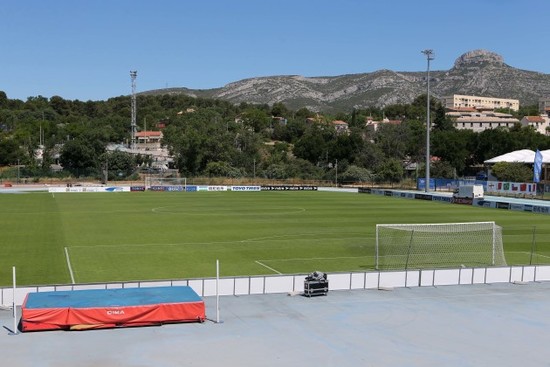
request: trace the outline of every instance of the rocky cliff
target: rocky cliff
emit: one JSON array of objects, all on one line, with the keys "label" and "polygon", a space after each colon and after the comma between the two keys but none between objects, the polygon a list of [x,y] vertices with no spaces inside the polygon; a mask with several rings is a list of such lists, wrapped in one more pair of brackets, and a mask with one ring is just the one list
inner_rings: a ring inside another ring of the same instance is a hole
[{"label": "rocky cliff", "polygon": [[[206,90],[194,90],[183,88],[175,88],[145,92],[157,94],[170,93],[183,93],[194,96],[224,99],[237,104],[242,102],[268,104],[279,102],[294,110],[304,107],[314,111],[348,111],[354,108],[365,108],[371,106],[381,107],[398,103],[409,103],[418,96],[426,93],[426,72],[398,72],[390,70],[381,70],[376,72],[327,77],[275,76],[245,79],[228,84],[221,88]],[[505,64],[501,55],[484,50],[474,50],[461,55],[449,71],[430,71],[431,94],[435,97],[457,94],[477,95],[501,98],[519,99],[521,105],[537,104],[539,97],[550,95],[550,74],[546,74],[518,69]]]}]

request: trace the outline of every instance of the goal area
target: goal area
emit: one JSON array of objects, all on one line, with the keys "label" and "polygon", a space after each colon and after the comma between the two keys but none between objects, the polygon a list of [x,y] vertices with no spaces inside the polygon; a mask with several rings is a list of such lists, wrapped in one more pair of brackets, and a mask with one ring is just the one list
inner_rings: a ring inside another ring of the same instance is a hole
[{"label": "goal area", "polygon": [[470,222],[466,223],[401,224],[376,224],[375,268],[380,270],[443,268],[494,266],[506,266],[502,238],[502,228],[493,222]]}]

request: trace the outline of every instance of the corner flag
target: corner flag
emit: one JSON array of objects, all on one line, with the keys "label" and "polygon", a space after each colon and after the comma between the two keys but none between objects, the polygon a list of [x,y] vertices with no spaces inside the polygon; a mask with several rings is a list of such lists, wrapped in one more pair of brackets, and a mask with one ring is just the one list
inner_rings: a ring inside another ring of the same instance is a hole
[{"label": "corner flag", "polygon": [[535,156],[534,163],[534,168],[533,166],[534,173],[533,182],[538,183],[540,182],[540,177],[542,166],[542,162],[543,158],[541,152],[537,149]]}]

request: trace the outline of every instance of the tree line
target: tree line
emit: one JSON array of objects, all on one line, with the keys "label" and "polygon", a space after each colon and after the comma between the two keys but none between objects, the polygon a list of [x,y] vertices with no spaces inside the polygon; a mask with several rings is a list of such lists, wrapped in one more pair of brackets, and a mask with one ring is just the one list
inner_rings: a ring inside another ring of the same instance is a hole
[{"label": "tree line", "polygon": [[[163,126],[163,144],[174,158],[174,167],[184,177],[206,176],[215,177],[259,177],[272,179],[335,180],[342,182],[399,182],[405,177],[423,176],[426,148],[426,95],[419,96],[410,104],[391,105],[381,108],[356,109],[334,114],[319,113],[302,108],[293,112],[282,103],[260,105],[245,103],[235,105],[227,101],[192,97],[180,94],[148,95],[137,95],[138,130],[158,130]],[[62,175],[101,178],[107,171],[110,179],[127,179],[136,173],[138,167],[149,167],[152,162],[148,156],[106,151],[107,143],[130,144],[130,129],[131,101],[129,96],[121,96],[102,101],[65,100],[61,97],[30,97],[25,101],[8,98],[5,92],[0,92],[0,166],[24,167],[26,175],[40,177],[55,175],[50,169],[57,157],[64,169]],[[487,159],[518,149],[550,149],[550,138],[538,133],[531,127],[496,128],[479,133],[455,129],[440,102],[432,97],[430,114],[433,118],[431,134],[431,155],[438,158],[430,166],[432,177],[449,178],[475,174]],[[537,114],[537,106],[526,106],[516,113],[516,117]],[[349,127],[349,132],[338,132],[332,124],[334,120],[346,121]],[[381,123],[376,130],[366,125],[367,120],[381,121],[385,118],[401,123]],[[41,151],[41,159],[37,159],[37,148]]]}]

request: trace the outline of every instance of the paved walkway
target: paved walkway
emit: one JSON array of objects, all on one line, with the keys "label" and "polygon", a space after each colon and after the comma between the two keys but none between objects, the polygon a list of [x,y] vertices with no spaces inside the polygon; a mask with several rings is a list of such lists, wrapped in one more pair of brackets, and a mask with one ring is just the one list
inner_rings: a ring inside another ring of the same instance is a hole
[{"label": "paved walkway", "polygon": [[[326,296],[309,298],[282,294],[220,297],[220,325],[210,321],[200,324],[180,324],[151,327],[82,331],[49,331],[10,335],[6,329],[12,327],[11,311],[0,311],[0,324],[5,327],[0,334],[0,364],[4,366],[72,366],[133,366],[300,366],[400,366],[521,366],[550,366],[550,283],[509,284],[499,284],[395,289],[391,291],[366,290],[354,291],[332,291]],[[216,318],[215,298],[205,298],[208,318]]]}]

